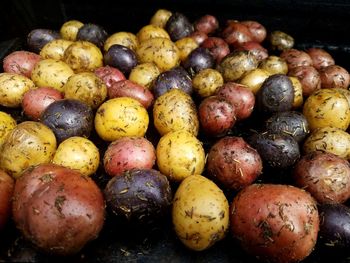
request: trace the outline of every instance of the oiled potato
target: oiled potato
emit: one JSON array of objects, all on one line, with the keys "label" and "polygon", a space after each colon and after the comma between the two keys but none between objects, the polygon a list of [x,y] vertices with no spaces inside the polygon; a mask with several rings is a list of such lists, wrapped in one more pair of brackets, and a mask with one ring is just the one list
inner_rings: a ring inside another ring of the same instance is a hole
[{"label": "oiled potato", "polygon": [[150,24],[163,28],[165,27],[168,20],[171,16],[172,14],[173,13],[165,9],[160,9],[156,11],[156,12],[152,17],[150,21]]},{"label": "oiled potato", "polygon": [[210,247],[220,240],[224,238],[227,232],[229,224],[229,204],[222,190],[214,183],[208,179],[200,175],[192,175],[183,180],[176,192],[174,198],[172,212],[172,221],[174,225],[176,234],[184,245],[192,250],[201,251]]},{"label": "oiled potato", "polygon": [[71,20],[66,22],[61,26],[60,30],[60,34],[62,37],[64,39],[72,41],[75,41],[76,39],[77,34],[79,30],[84,24],[81,22],[77,20]]},{"label": "oiled potato", "polygon": [[207,97],[212,95],[217,91],[219,87],[223,85],[224,81],[222,75],[216,70],[208,68],[209,69],[204,69],[195,75],[192,81],[194,90],[202,97]]},{"label": "oiled potato", "polygon": [[139,42],[140,43],[149,39],[154,38],[166,38],[170,39],[170,37],[166,30],[160,27],[153,25],[147,25],[143,27],[142,27],[136,35]]},{"label": "oiled potato", "polygon": [[179,50],[180,52],[180,59],[183,63],[184,62],[190,53],[195,49],[199,47],[195,40],[193,38],[189,37],[185,37],[175,42],[175,44]]},{"label": "oiled potato", "polygon": [[64,55],[65,50],[74,42],[72,41],[71,41],[63,39],[58,39],[51,41],[44,46],[40,52],[40,56],[45,59],[49,59],[62,60]]},{"label": "oiled potato", "polygon": [[130,71],[129,80],[130,80],[149,89],[150,89],[151,86],[153,82],[158,76],[160,72],[157,66],[153,63],[142,63],[133,68],[131,72]]},{"label": "oiled potato", "polygon": [[156,154],[158,169],[171,180],[176,181],[180,181],[189,176],[202,173],[205,165],[205,153],[201,143],[194,135],[184,130],[179,130],[181,131],[170,132],[163,136],[160,140],[156,148]]},{"label": "oiled potato", "polygon": [[154,125],[160,134],[163,135],[171,131],[183,130],[191,133],[196,136],[198,134],[199,124],[196,107],[190,95],[178,89],[172,89],[156,99],[153,109],[153,113]]},{"label": "oiled potato", "polygon": [[289,77],[292,83],[294,91],[294,99],[292,108],[295,109],[296,109],[302,106],[303,104],[303,92],[302,85],[298,78],[294,77]]},{"label": "oiled potato", "polygon": [[0,147],[5,142],[7,134],[17,126],[15,119],[12,118],[12,116],[4,112],[0,111]]},{"label": "oiled potato", "polygon": [[126,47],[132,49],[130,50],[136,51],[137,48],[139,43],[135,34],[128,32],[117,32],[108,37],[104,44],[104,51],[107,52],[109,48],[113,45],[118,44]]},{"label": "oiled potato", "polygon": [[35,89],[35,85],[32,80],[24,76],[18,74],[12,73],[0,73],[0,105],[7,107],[20,107],[24,95],[27,91],[31,89]]},{"label": "oiled potato", "polygon": [[271,74],[267,71],[263,69],[257,68],[248,72],[240,79],[239,83],[246,86],[255,94],[257,94],[263,83]]},{"label": "oiled potato", "polygon": [[272,74],[287,74],[288,70],[288,66],[286,61],[283,59],[277,56],[269,56],[269,57],[260,63],[259,68],[263,69],[271,73]]},{"label": "oiled potato", "polygon": [[68,78],[74,74],[73,70],[71,69],[69,65],[62,61],[50,59],[46,59],[38,62],[35,66],[32,72],[31,78],[37,87],[51,87],[61,92],[63,91],[63,85],[67,82]]},{"label": "oiled potato", "polygon": [[76,170],[77,170],[84,175],[89,176],[96,172],[99,165],[100,156],[98,149],[93,142],[86,138],[82,137],[75,136],[67,139],[60,143],[52,160],[52,163]]}]

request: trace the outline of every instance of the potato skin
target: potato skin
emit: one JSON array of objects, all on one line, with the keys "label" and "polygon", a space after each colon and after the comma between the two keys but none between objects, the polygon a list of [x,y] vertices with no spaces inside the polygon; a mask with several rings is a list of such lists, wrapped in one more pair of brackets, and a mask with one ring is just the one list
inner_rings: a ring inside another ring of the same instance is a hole
[{"label": "potato skin", "polygon": [[223,39],[230,45],[231,45],[236,48],[242,45],[243,43],[252,41],[252,35],[250,31],[247,26],[239,22],[235,21],[231,21],[231,23],[230,21],[224,30],[223,29],[222,35]]},{"label": "potato skin", "polygon": [[172,14],[169,10],[163,9],[158,9],[151,18],[150,23],[150,24],[164,28],[165,28],[166,24],[168,20],[171,16]]},{"label": "potato skin", "polygon": [[175,44],[179,50],[180,54],[180,59],[183,63],[185,61],[190,53],[199,46],[193,38],[189,37],[184,37],[186,38],[179,39],[179,40],[175,42]]},{"label": "potato skin", "polygon": [[181,13],[177,12],[174,12],[169,18],[166,23],[165,28],[167,32],[168,32],[170,36],[172,41],[176,41],[185,37],[188,37],[194,30],[193,26],[185,15]]},{"label": "potato skin", "polygon": [[271,262],[299,262],[308,256],[312,251],[315,245],[319,228],[319,217],[316,202],[308,193],[301,189],[292,186],[284,185],[260,184],[253,184],[244,189],[234,198],[230,208],[230,219],[231,231],[243,248],[249,253],[263,260]]},{"label": "potato skin", "polygon": [[137,65],[137,66],[133,68],[129,75],[129,80],[142,86],[143,86],[148,89],[151,89],[153,83],[158,76],[159,76],[160,72],[157,66],[153,63],[142,63]]},{"label": "potato skin", "polygon": [[108,66],[103,66],[105,67],[100,67],[95,70],[94,73],[103,81],[107,88],[108,89],[115,83],[119,81],[124,80],[126,79],[124,75],[121,71],[116,68]]},{"label": "potato skin", "polygon": [[288,71],[288,76],[298,78],[302,86],[303,94],[304,97],[309,97],[312,93],[321,88],[321,80],[319,72],[313,67],[311,66],[298,66]]},{"label": "potato skin", "polygon": [[59,39],[60,38],[60,34],[56,31],[55,31],[48,29],[43,29],[39,28],[41,29],[35,29],[31,31],[30,32],[27,37],[27,45],[30,51],[34,52],[35,53],[39,53],[42,48],[49,42],[55,39]]},{"label": "potato skin", "polygon": [[136,51],[137,48],[139,44],[137,37],[133,33],[127,32],[117,32],[108,37],[104,45],[104,51],[107,52],[110,47],[115,44],[118,44],[126,47],[134,51]]},{"label": "potato skin", "polygon": [[0,201],[1,199],[0,206],[0,231],[3,229],[7,221],[11,214],[11,208],[12,198],[14,186],[14,182],[13,178],[6,173],[4,171],[0,170]]},{"label": "potato skin", "polygon": [[268,56],[268,51],[260,44],[256,42],[250,41],[251,42],[246,42],[241,44],[239,48],[235,49],[238,50],[243,50],[247,51],[251,54],[256,57],[256,59],[260,62],[267,58]]},{"label": "potato skin", "polygon": [[294,49],[286,49],[288,50],[284,50],[280,55],[281,58],[285,60],[288,66],[289,71],[290,70],[296,67],[301,66],[312,66],[313,64],[313,62],[310,56],[305,52],[300,50]]},{"label": "potato skin", "polygon": [[67,40],[63,39],[55,39],[46,44],[41,50],[40,52],[40,56],[44,59],[48,59],[63,60],[65,50],[74,42],[72,41]]},{"label": "potato skin", "polygon": [[244,21],[241,21],[240,23],[246,26],[250,32],[252,36],[252,40],[258,43],[260,43],[264,41],[266,37],[267,34],[266,29],[263,25],[256,21],[248,20]]},{"label": "potato skin", "polygon": [[255,94],[253,95],[256,95],[260,89],[264,82],[268,77],[272,75],[267,71],[263,69],[257,68],[256,68],[245,73],[239,81],[239,83],[245,86]]},{"label": "potato skin", "polygon": [[293,48],[294,44],[294,38],[288,34],[284,32],[277,30],[272,32],[271,32],[268,38],[269,42],[270,42],[271,48],[272,50],[276,50],[280,51],[287,50]]},{"label": "potato skin", "polygon": [[104,64],[107,65],[117,68],[125,75],[128,76],[131,71],[137,64],[137,60],[135,52],[130,49],[129,48],[122,45],[117,44],[113,44],[104,55]]},{"label": "potato skin", "polygon": [[201,43],[201,47],[208,49],[210,53],[213,57],[215,60],[217,64],[221,62],[224,57],[230,53],[230,50],[228,45],[222,38],[214,37],[208,37]]},{"label": "potato skin", "polygon": [[75,41],[76,39],[77,34],[79,30],[84,24],[81,22],[77,20],[69,20],[62,25],[60,29],[60,34],[64,40],[65,39],[71,41]]},{"label": "potato skin", "polygon": [[219,23],[216,17],[215,17],[211,15],[204,15],[194,22],[194,30],[197,31],[204,32],[202,33],[209,34],[214,33],[219,27]]},{"label": "potato skin", "polygon": [[5,112],[0,111],[0,148],[3,143],[4,143],[9,132],[15,128],[17,124],[15,119],[9,114]]},{"label": "potato skin", "polygon": [[271,74],[287,74],[288,72],[288,66],[285,60],[281,58],[278,56],[269,56],[259,64],[259,68],[267,71]]},{"label": "potato skin", "polygon": [[140,43],[151,38],[166,38],[170,39],[170,37],[166,30],[165,30],[161,27],[154,25],[151,24],[144,26],[140,29],[136,35],[139,43]]},{"label": "potato skin", "polygon": [[40,55],[27,51],[15,51],[6,56],[3,61],[3,66],[4,72],[11,73],[19,74],[29,78],[31,77],[31,73],[36,63],[40,61],[41,59]]},{"label": "potato skin", "polygon": [[325,67],[336,64],[335,63],[335,62],[331,55],[326,51],[324,49],[318,48],[310,48],[306,51],[311,58],[313,62],[313,66],[318,70],[319,70]]},{"label": "potato skin", "polygon": [[79,29],[76,36],[76,39],[82,41],[87,41],[92,43],[98,47],[98,48],[102,49],[106,40],[108,36],[108,34],[101,25],[93,24],[87,23],[89,24],[85,24],[81,27]]},{"label": "potato skin", "polygon": [[294,91],[294,99],[292,109],[296,109],[300,108],[303,104],[304,100],[303,95],[303,90],[302,85],[298,78],[294,77],[289,77],[292,83]]},{"label": "potato skin", "polygon": [[321,87],[324,88],[341,88],[346,89],[349,87],[350,81],[350,76],[347,70],[344,68],[340,66],[336,65],[332,65],[325,67],[320,70]]},{"label": "potato skin", "polygon": [[229,207],[227,199],[220,188],[214,183],[208,179],[200,175],[191,175],[182,181],[175,194],[172,209],[172,221],[177,235],[185,246],[192,250],[201,251],[207,249],[225,237],[227,233],[229,222]]},{"label": "potato skin", "polygon": [[209,69],[204,69],[198,72],[194,77],[192,81],[194,90],[202,97],[208,97],[212,95],[216,92],[218,88],[224,84],[224,81],[222,75],[216,70],[208,68]]}]

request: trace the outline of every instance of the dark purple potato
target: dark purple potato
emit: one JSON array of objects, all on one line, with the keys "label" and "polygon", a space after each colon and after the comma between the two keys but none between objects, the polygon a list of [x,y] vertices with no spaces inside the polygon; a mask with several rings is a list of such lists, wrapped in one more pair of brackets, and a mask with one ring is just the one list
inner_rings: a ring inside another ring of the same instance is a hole
[{"label": "dark purple potato", "polygon": [[209,50],[205,48],[200,47],[195,49],[188,55],[188,56],[185,61],[184,60],[183,66],[192,76],[199,72],[201,70],[208,68],[213,68],[214,66],[214,59],[212,55],[210,54]]},{"label": "dark purple potato", "polygon": [[36,53],[40,53],[41,49],[49,42],[53,40],[61,38],[60,34],[56,31],[55,31],[48,29],[34,29],[28,34],[27,39],[27,45],[29,50]]},{"label": "dark purple potato", "polygon": [[104,57],[104,62],[105,64],[116,68],[120,70],[123,74],[128,75],[131,71],[137,64],[137,58],[135,54],[132,50],[127,47],[117,44],[111,46],[105,54]]},{"label": "dark purple potato", "polygon": [[165,93],[171,89],[175,88],[180,89],[190,95],[191,95],[193,91],[191,78],[187,72],[187,71],[182,68],[183,67],[177,67],[167,71],[166,71],[160,74],[156,79],[152,85],[152,89],[153,93],[156,98],[160,96]]},{"label": "dark purple potato", "polygon": [[108,208],[116,215],[129,221],[138,224],[145,224],[150,223],[166,214],[172,202],[172,194],[169,182],[166,176],[155,170],[151,169],[135,169],[126,171],[119,176],[113,177],[108,183],[104,191],[105,196]]},{"label": "dark purple potato", "polygon": [[92,109],[86,104],[80,101],[72,99],[63,99],[52,103],[46,108],[41,117],[41,122],[48,126],[54,133],[56,137],[58,143],[70,137],[76,136],[89,137],[93,126],[93,121],[94,117]]},{"label": "dark purple potato", "polygon": [[300,152],[298,143],[292,136],[285,134],[276,134],[267,132],[255,134],[248,138],[248,142],[251,146],[257,150],[265,164],[272,168],[287,168],[291,166],[298,160],[300,156]]},{"label": "dark purple potato", "polygon": [[169,18],[166,24],[166,30],[171,38],[171,40],[175,42],[176,41],[185,37],[188,37],[194,30],[193,26],[190,22],[186,16],[181,13],[176,12]]},{"label": "dark purple potato", "polygon": [[108,36],[107,32],[104,29],[104,28],[98,25],[94,24],[84,24],[78,31],[76,39],[81,40],[88,41],[94,44],[101,49],[102,49],[106,40]]},{"label": "dark purple potato", "polygon": [[283,112],[276,113],[272,116],[265,122],[266,126],[266,130],[270,131],[272,133],[282,133],[290,135],[299,143],[302,142],[309,133],[308,123],[306,119],[302,113],[294,111],[289,111]]},{"label": "dark purple potato", "polygon": [[281,74],[276,74],[267,78],[262,85],[258,92],[256,96],[256,105],[259,111],[266,113],[273,113],[277,112],[288,111],[292,109],[294,98],[294,89],[292,83],[289,78],[285,75]]}]

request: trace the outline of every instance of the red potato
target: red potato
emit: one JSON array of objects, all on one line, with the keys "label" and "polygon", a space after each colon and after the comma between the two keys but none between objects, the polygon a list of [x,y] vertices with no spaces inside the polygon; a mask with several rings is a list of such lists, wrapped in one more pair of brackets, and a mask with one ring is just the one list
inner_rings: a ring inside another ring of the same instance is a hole
[{"label": "red potato", "polygon": [[55,89],[47,87],[44,87],[36,89],[27,91],[24,95],[22,102],[22,107],[26,116],[27,116],[31,119],[37,121],[39,120],[41,115],[48,106],[55,101],[63,99],[63,94],[59,91]]},{"label": "red potato", "polygon": [[194,29],[197,31],[202,32],[206,34],[209,34],[215,32],[219,27],[219,23],[215,16],[209,15],[205,15],[197,20],[194,24]]},{"label": "red potato", "polygon": [[326,51],[324,49],[318,48],[311,48],[306,51],[311,58],[313,62],[313,66],[318,70],[319,70],[328,66],[336,64],[335,63],[335,62],[331,55]]},{"label": "red potato", "polygon": [[31,73],[36,63],[41,60],[41,56],[32,52],[26,51],[15,51],[6,56],[3,61],[3,66],[4,72],[13,73],[19,74],[29,78],[31,77]]},{"label": "red potato", "polygon": [[94,73],[100,78],[101,78],[103,82],[104,82],[108,89],[115,83],[119,81],[124,80],[126,79],[124,75],[121,71],[116,68],[108,66],[103,66],[105,67],[100,67],[96,69]]},{"label": "red potato", "polygon": [[243,24],[236,21],[232,21],[228,23],[227,27],[223,30],[222,35],[223,39],[230,45],[231,45],[236,48],[242,45],[243,43],[252,41],[253,40],[252,35],[249,30],[247,26]]},{"label": "red potato", "polygon": [[292,186],[284,185],[260,184],[253,184],[242,190],[234,199],[230,208],[230,219],[231,231],[241,245],[246,251],[262,260],[274,263],[286,263],[299,262],[308,256],[312,251],[315,245],[319,228],[319,217],[316,202],[310,194],[301,189]]},{"label": "red potato", "polygon": [[262,171],[262,160],[256,150],[251,147],[240,137],[225,137],[220,140],[211,147],[207,161],[208,174],[213,177],[223,184],[224,186],[235,190],[239,190],[253,183]]},{"label": "red potato", "polygon": [[268,57],[268,51],[262,45],[257,42],[249,41],[251,42],[246,42],[241,45],[241,46],[236,49],[239,50],[244,50],[248,51],[253,55],[254,55],[259,62],[262,61]]},{"label": "red potato", "polygon": [[208,35],[202,32],[199,31],[195,31],[188,36],[195,40],[195,42],[199,45],[201,45],[204,41],[204,40],[208,38]]},{"label": "red potato", "polygon": [[305,52],[300,50],[294,49],[287,49],[282,52],[280,56],[282,58],[287,62],[288,68],[290,70],[297,67],[302,66],[312,66],[313,64],[313,62],[310,56]]},{"label": "red potato", "polygon": [[340,66],[336,65],[332,65],[325,67],[320,70],[321,86],[323,88],[341,88],[346,89],[349,87],[350,81],[350,76],[347,70],[344,68]]},{"label": "red potato", "polygon": [[4,171],[0,170],[0,231],[3,229],[11,213],[11,204],[14,185],[14,181],[11,176],[10,176],[6,173]]},{"label": "red potato", "polygon": [[135,169],[150,169],[154,166],[156,158],[156,154],[155,149],[151,142],[146,139],[142,137],[124,137],[111,143],[108,147],[106,151],[103,159],[104,167],[105,171],[111,176],[115,176],[119,175],[128,170]]},{"label": "red potato", "polygon": [[299,80],[302,86],[303,94],[304,97],[308,97],[310,95],[315,91],[321,88],[321,80],[320,75],[316,69],[314,67],[310,66],[300,66],[292,69],[288,72],[288,76],[295,77]]},{"label": "red potato", "polygon": [[107,90],[108,92],[108,96],[110,99],[120,97],[129,97],[135,99],[141,103],[146,109],[152,105],[154,98],[153,94],[146,88],[129,80],[122,80],[120,81],[115,83]]},{"label": "red potato", "polygon": [[208,49],[210,53],[216,61],[216,63],[220,63],[223,58],[230,53],[230,50],[228,45],[222,38],[214,37],[207,37],[209,38],[205,39],[201,45],[201,47],[206,48]]},{"label": "red potato", "polygon": [[252,21],[249,20],[245,21],[241,21],[241,24],[246,25],[252,36],[252,40],[259,43],[263,42],[265,40],[267,33],[265,28],[263,25],[256,21]]}]

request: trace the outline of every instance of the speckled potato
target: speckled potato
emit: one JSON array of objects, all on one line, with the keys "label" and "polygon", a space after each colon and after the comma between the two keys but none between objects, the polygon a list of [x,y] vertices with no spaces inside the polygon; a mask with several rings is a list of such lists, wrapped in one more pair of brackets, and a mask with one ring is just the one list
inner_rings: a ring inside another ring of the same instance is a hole
[{"label": "speckled potato", "polygon": [[223,85],[224,81],[222,75],[217,70],[211,69],[204,69],[195,75],[192,81],[194,90],[202,97],[207,97],[212,95],[217,91],[219,87]]},{"label": "speckled potato", "polygon": [[303,98],[303,92],[302,85],[298,78],[294,77],[289,77],[292,83],[294,91],[294,99],[292,108],[295,109],[300,108],[303,104],[304,99]]},{"label": "speckled potato", "polygon": [[325,128],[318,129],[312,132],[309,137],[308,136],[303,145],[303,150],[304,154],[310,153],[315,151],[319,151],[332,153],[340,157],[350,159],[350,135],[346,132],[338,128],[332,127],[323,127]]},{"label": "speckled potato", "polygon": [[190,53],[195,49],[199,47],[195,40],[193,38],[189,37],[185,37],[175,42],[175,44],[179,50],[180,52],[180,59],[183,63],[184,62]]},{"label": "speckled potato", "polygon": [[165,38],[170,39],[170,37],[166,30],[161,27],[159,27],[155,25],[146,25],[140,29],[136,35],[139,42],[140,43],[149,39],[154,38]]},{"label": "speckled potato", "polygon": [[303,113],[307,120],[309,124],[310,130],[312,131],[318,128],[328,127],[329,126],[339,128],[343,130],[347,129],[350,123],[350,110],[348,102],[345,96],[336,91],[332,89],[321,89],[311,94],[307,99],[304,104],[303,109]]},{"label": "speckled potato", "polygon": [[155,12],[150,21],[150,24],[164,28],[165,27],[168,20],[171,16],[172,14],[173,13],[165,9],[160,9]]},{"label": "speckled potato", "polygon": [[264,60],[259,64],[259,68],[263,69],[271,73],[272,74],[287,74],[288,70],[288,66],[285,60],[277,56],[269,56],[268,58]]},{"label": "speckled potato", "polygon": [[248,72],[240,79],[239,83],[248,87],[248,89],[252,91],[255,94],[257,94],[263,83],[271,74],[267,71],[263,69],[257,68]]},{"label": "speckled potato", "polygon": [[150,89],[151,86],[153,82],[158,76],[160,72],[157,66],[153,63],[142,63],[133,68],[131,72],[130,71],[129,80],[130,80],[149,89]]},{"label": "speckled potato", "polygon": [[77,20],[71,20],[66,22],[61,26],[60,31],[60,35],[61,35],[63,39],[73,41],[77,40],[76,39],[77,34],[79,30],[84,24],[81,22]]},{"label": "speckled potato", "polygon": [[12,116],[4,112],[0,111],[0,148],[3,143],[4,143],[9,132],[15,128],[17,124],[15,120],[15,119],[12,118]]},{"label": "speckled potato", "polygon": [[140,63],[152,62],[159,68],[161,72],[168,70],[176,66],[180,63],[180,54],[179,50],[174,43],[170,40],[166,38],[151,38],[141,43],[136,51],[137,56]]},{"label": "speckled potato", "polygon": [[81,101],[85,103],[94,109],[98,108],[104,101],[107,96],[107,88],[103,81],[95,74],[90,72],[79,73],[74,75],[70,77],[64,86],[63,89],[65,96],[65,98],[70,99],[76,99]]},{"label": "speckled potato", "polygon": [[157,164],[160,172],[167,176],[169,180],[178,181],[178,182],[189,176],[202,173],[205,165],[205,153],[201,143],[194,135],[184,130],[179,130],[181,131],[170,132],[163,136],[160,140],[156,148],[156,152]]},{"label": "speckled potato", "polygon": [[35,66],[32,72],[31,78],[37,87],[51,87],[61,92],[63,91],[63,85],[67,82],[68,78],[74,74],[73,70],[71,69],[69,65],[62,61],[50,59],[46,59],[38,62]]},{"label": "speckled potato", "polygon": [[36,88],[34,83],[28,78],[18,74],[10,73],[0,73],[0,105],[7,107],[20,107],[24,95],[28,90]]},{"label": "speckled potato", "polygon": [[65,50],[63,59],[65,63],[66,63],[76,72],[93,71],[98,68],[103,66],[103,56],[101,50],[95,45],[87,41],[77,41],[72,44]]},{"label": "speckled potato", "polygon": [[126,97],[117,98],[111,99],[103,103],[98,109],[95,116],[95,128],[97,133],[103,140],[108,141],[113,141],[120,138],[125,137],[137,136],[140,137],[144,136],[147,130],[149,122],[149,118],[148,114],[146,110],[141,103],[134,99]]},{"label": "speckled potato", "polygon": [[210,247],[220,240],[224,238],[228,230],[229,222],[229,204],[222,190],[214,183],[208,179],[200,175],[194,175],[186,178],[180,185],[175,194],[173,203],[172,214],[172,221],[177,235],[183,244],[190,249],[197,251],[202,251]]},{"label": "speckled potato", "polygon": [[276,31],[271,32],[269,36],[269,41],[272,49],[275,50],[281,51],[293,48],[294,44],[294,38],[288,34],[284,32],[276,30]]},{"label": "speckled potato", "polygon": [[54,134],[48,127],[41,123],[30,121],[26,121],[17,125],[8,135],[1,148],[0,157],[0,168],[2,169],[14,178],[18,178],[25,169],[31,166],[40,164],[50,162],[56,150],[56,139]]},{"label": "speckled potato", "polygon": [[71,41],[63,39],[56,39],[51,41],[44,46],[40,52],[40,56],[45,59],[49,59],[62,60],[64,55],[65,50],[74,42],[72,41]]},{"label": "speckled potato", "polygon": [[107,52],[109,48],[113,45],[118,44],[129,48],[135,52],[139,44],[137,38],[135,34],[128,32],[122,32],[124,31],[115,33],[108,37],[104,44],[104,51]]},{"label": "speckled potato", "polygon": [[172,89],[161,96],[156,99],[153,109],[153,113],[154,125],[160,134],[163,135],[171,131],[183,130],[191,133],[196,136],[198,134],[199,124],[196,107],[190,95],[178,89]]},{"label": "speckled potato", "polygon": [[98,149],[93,142],[86,138],[77,136],[75,137],[71,137],[67,139],[60,143],[52,160],[52,163],[76,170],[78,170],[82,175],[89,176],[96,172],[97,168],[98,169],[100,157]]}]

